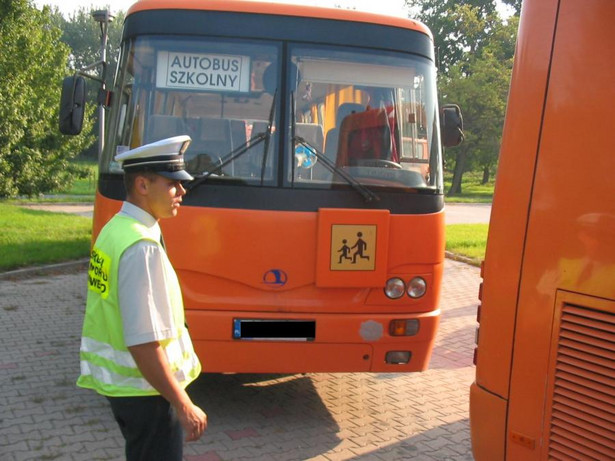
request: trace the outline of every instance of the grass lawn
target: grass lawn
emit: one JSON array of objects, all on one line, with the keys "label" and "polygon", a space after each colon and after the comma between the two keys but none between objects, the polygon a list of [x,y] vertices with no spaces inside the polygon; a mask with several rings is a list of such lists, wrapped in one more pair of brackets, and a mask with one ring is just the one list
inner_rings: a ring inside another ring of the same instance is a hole
[{"label": "grass lawn", "polygon": [[[493,180],[486,184],[485,185],[481,184],[482,177],[482,173],[476,172],[467,172],[463,174],[462,183],[462,195],[446,196],[445,200],[450,203],[454,202],[461,203],[491,203],[493,198],[494,186]],[[450,190],[452,178],[452,172],[446,172],[444,176],[444,190],[446,194]]]},{"label": "grass lawn", "polygon": [[446,250],[457,255],[470,259],[474,264],[478,264],[484,259],[488,229],[488,224],[453,224],[446,226]]},{"label": "grass lawn", "polygon": [[89,254],[92,219],[68,214],[33,210],[11,205],[0,203],[0,227],[2,231],[0,235],[0,271],[5,271],[27,266],[49,264],[83,258]]}]

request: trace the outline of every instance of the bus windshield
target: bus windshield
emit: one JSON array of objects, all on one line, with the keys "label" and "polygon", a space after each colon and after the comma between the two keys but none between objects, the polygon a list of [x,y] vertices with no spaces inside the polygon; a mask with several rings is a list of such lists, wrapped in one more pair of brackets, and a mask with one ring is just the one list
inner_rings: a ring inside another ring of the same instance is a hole
[{"label": "bus windshield", "polygon": [[431,62],[413,55],[327,46],[282,46],[282,42],[145,36],[126,41],[122,48],[115,89],[121,104],[114,104],[109,148],[101,166],[101,173],[121,173],[119,165],[110,157],[125,150],[168,137],[186,134],[193,140],[185,155],[188,171],[197,178],[205,176],[211,181],[236,185],[328,189],[349,186],[349,181],[376,188],[442,190],[440,150],[437,129],[437,103],[435,93],[435,70]]},{"label": "bus windshield", "polygon": [[307,185],[319,185],[344,182],[339,173],[340,168],[364,185],[412,188],[440,187],[439,144],[432,141],[437,124],[433,66],[426,61],[400,54],[386,54],[372,50],[360,52],[328,47],[311,48],[297,47],[292,52],[291,63],[296,76],[291,78],[294,96],[291,100],[291,118],[294,122],[294,181]]}]

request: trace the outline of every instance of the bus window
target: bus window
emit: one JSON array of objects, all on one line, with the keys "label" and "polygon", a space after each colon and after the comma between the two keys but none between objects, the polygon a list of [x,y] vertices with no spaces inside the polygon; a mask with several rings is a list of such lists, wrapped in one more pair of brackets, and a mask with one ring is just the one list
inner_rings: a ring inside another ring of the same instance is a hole
[{"label": "bus window", "polygon": [[294,154],[295,158],[294,167],[287,177],[293,178],[296,185],[327,188],[337,184],[344,184],[344,178],[335,170],[340,168],[364,185],[403,188],[439,188],[441,183],[439,167],[440,146],[432,141],[437,120],[434,90],[428,82],[432,82],[433,66],[415,57],[392,54],[352,52],[337,48],[312,48],[298,47],[293,50],[292,63],[296,71],[294,91],[290,116],[295,124]]},{"label": "bus window", "polygon": [[184,134],[191,136],[192,142],[185,155],[188,169],[195,177],[207,173],[220,180],[238,180],[262,184],[271,183],[276,177],[277,164],[275,143],[271,141],[275,131],[266,129],[270,125],[275,126],[275,120],[270,120],[276,100],[275,96],[278,86],[278,49],[274,46],[249,44],[232,41],[172,40],[161,37],[145,37],[126,42],[121,57],[117,83],[121,88],[122,116],[117,118],[120,123],[115,148],[106,151],[108,156],[102,164],[103,171],[118,171],[118,166],[111,160],[110,155],[144,143]]}]

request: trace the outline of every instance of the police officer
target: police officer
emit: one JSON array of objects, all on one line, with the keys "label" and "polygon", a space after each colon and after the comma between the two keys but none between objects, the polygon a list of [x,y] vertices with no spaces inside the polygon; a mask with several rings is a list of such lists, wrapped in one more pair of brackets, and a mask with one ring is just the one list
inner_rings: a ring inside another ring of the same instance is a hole
[{"label": "police officer", "polygon": [[125,440],[127,460],[167,461],[182,460],[183,432],[187,441],[198,440],[207,427],[207,415],[189,399],[185,387],[200,375],[201,367],[185,325],[183,304],[179,283],[162,244],[159,219],[175,217],[186,192],[180,181],[193,179],[185,170],[183,154],[190,142],[189,136],[177,136],[118,154],[115,159],[122,164],[127,197],[120,210],[102,229],[92,249],[88,279],[88,291],[80,354],[81,374],[76,385],[91,389],[107,397]]}]

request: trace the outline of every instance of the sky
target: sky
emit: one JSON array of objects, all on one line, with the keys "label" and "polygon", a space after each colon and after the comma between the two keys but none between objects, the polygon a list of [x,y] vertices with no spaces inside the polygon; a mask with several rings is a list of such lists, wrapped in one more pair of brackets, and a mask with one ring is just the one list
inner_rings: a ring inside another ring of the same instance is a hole
[{"label": "sky", "polygon": [[[366,11],[395,16],[407,17],[408,15],[404,0],[266,0],[270,2],[287,3],[298,3],[306,5],[312,5],[333,7],[338,5],[344,8],[351,8],[361,11]],[[68,16],[80,8],[91,4],[97,9],[104,9],[105,5],[109,6],[112,14],[118,11],[126,11],[130,5],[135,2],[132,0],[102,0],[98,2],[91,1],[89,4],[83,0],[34,0],[34,4],[41,9],[43,5],[57,6],[64,16]]]}]

